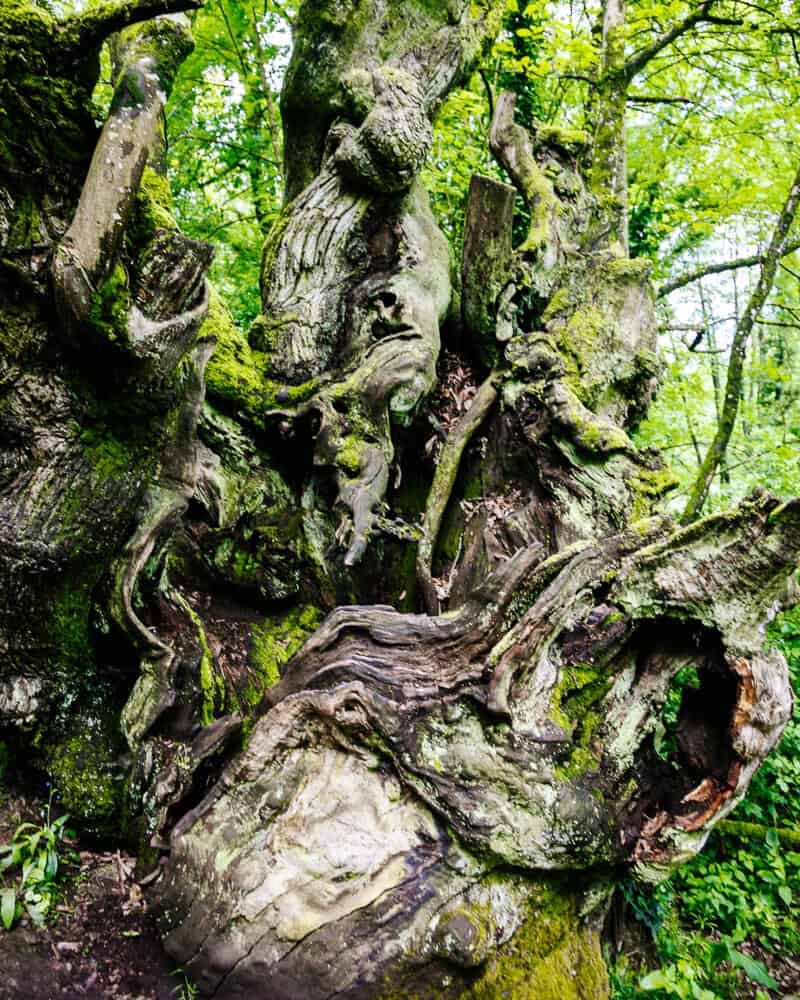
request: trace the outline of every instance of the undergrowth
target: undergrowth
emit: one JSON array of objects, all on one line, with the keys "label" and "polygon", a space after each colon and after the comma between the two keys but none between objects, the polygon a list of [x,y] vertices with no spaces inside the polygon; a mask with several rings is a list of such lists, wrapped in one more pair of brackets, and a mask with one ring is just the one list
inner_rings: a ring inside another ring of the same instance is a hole
[{"label": "undergrowth", "polygon": [[59,849],[66,832],[65,825],[69,818],[67,813],[54,820],[51,815],[53,798],[52,792],[46,806],[42,808],[42,823],[24,822],[18,826],[10,842],[0,845],[0,924],[9,931],[24,913],[38,926],[43,925],[57,898],[60,864]]}]

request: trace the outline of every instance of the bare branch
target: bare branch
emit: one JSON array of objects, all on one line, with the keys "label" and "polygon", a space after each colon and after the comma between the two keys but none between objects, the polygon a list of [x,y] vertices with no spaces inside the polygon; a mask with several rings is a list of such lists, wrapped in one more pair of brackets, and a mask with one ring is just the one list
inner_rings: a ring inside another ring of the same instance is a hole
[{"label": "bare branch", "polygon": [[627,94],[626,99],[629,103],[646,104],[682,104],[699,107],[703,106],[695,100],[689,98],[648,95],[635,95]]},{"label": "bare branch", "polygon": [[[661,298],[706,276],[746,267],[756,266],[765,262],[766,254],[754,254],[720,263],[706,265],[684,274],[661,285],[656,292],[656,297]],[[781,257],[789,256],[800,248],[800,237],[784,244]]]},{"label": "bare branch", "polygon": [[724,401],[716,434],[707,452],[692,489],[689,501],[681,519],[682,523],[689,523],[699,516],[717,469],[724,458],[738,412],[748,340],[771,291],[780,260],[786,253],[787,239],[800,203],[800,166],[798,168],[773,231],[769,247],[764,257],[760,275],[734,336],[727,372]]},{"label": "bare branch", "polygon": [[704,23],[710,23],[721,25],[740,26],[743,22],[739,19],[715,17],[710,12],[716,0],[705,0],[697,11],[689,15],[685,19],[657,38],[649,45],[635,53],[626,63],[623,69],[623,76],[629,82],[656,56],[675,41],[698,25]]}]

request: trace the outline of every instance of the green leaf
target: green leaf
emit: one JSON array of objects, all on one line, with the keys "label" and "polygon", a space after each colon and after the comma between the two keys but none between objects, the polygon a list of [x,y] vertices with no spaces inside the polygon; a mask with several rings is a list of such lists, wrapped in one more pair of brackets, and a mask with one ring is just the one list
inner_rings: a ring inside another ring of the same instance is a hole
[{"label": "green leaf", "polygon": [[780,885],[777,890],[778,895],[787,906],[790,906],[792,902],[793,896],[791,889],[785,885]]},{"label": "green leaf", "polygon": [[16,891],[13,887],[0,890],[0,919],[6,930],[10,930],[14,922],[16,911]]},{"label": "green leaf", "polygon": [[639,982],[640,989],[647,991],[662,989],[671,989],[672,985],[661,970],[656,970],[643,977]]},{"label": "green leaf", "polygon": [[731,949],[731,955],[730,959],[733,965],[741,969],[749,979],[769,989],[777,989],[777,983],[770,975],[765,965],[761,962],[735,949]]},{"label": "green leaf", "polygon": [[33,903],[28,903],[26,906],[27,913],[34,924],[39,927],[44,925],[47,912],[49,908],[50,902],[48,898],[44,897]]},{"label": "green leaf", "polygon": [[47,881],[52,881],[57,873],[58,867],[58,857],[57,853],[54,849],[50,849],[47,853],[47,858],[44,870],[44,876]]}]

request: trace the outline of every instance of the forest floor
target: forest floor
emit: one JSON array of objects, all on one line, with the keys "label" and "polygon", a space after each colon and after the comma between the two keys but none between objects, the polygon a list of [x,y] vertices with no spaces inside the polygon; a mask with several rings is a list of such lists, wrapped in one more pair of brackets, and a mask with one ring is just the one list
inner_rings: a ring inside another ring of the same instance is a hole
[{"label": "forest floor", "polygon": [[[0,930],[0,1000],[181,1000],[192,995],[183,978],[163,951],[145,899],[133,876],[134,859],[123,853],[86,849],[81,845],[64,841],[60,854],[62,869],[59,898],[44,927],[38,928],[26,916],[10,931]],[[0,844],[10,842],[20,821],[42,822],[35,805],[4,789],[0,794]]]}]

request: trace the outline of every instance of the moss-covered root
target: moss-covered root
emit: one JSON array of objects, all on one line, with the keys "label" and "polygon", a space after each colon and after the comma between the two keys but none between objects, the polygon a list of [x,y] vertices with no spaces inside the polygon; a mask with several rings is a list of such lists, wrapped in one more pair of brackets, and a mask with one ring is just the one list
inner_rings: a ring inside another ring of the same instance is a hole
[{"label": "moss-covered root", "polygon": [[609,981],[601,950],[599,932],[586,924],[579,916],[576,898],[571,894],[561,894],[547,886],[530,901],[524,923],[509,942],[499,950],[491,960],[485,973],[466,995],[471,1000],[499,1000],[504,997],[519,1000],[605,1000],[609,995]]},{"label": "moss-covered root", "polygon": [[495,402],[498,394],[496,386],[499,376],[493,371],[481,385],[469,409],[460,419],[448,437],[439,460],[426,504],[422,534],[418,548],[416,568],[418,582],[428,614],[439,614],[439,603],[432,577],[432,561],[441,524],[457,475],[463,452]]},{"label": "moss-covered root", "polygon": [[158,717],[174,700],[171,679],[174,657],[169,646],[160,641],[140,620],[134,607],[134,595],[139,575],[157,545],[169,532],[185,509],[194,490],[197,477],[196,428],[204,397],[204,370],[214,344],[204,339],[197,343],[186,369],[186,395],[173,416],[169,435],[161,459],[158,479],[146,493],[135,531],[112,567],[113,587],[109,607],[114,619],[144,654],[140,676],[122,712],[120,724],[131,747],[138,744]]},{"label": "moss-covered root", "polygon": [[721,820],[716,829],[721,835],[743,840],[750,839],[763,840],[771,833],[778,838],[781,845],[788,850],[797,851],[800,847],[800,831],[791,828],[766,826],[762,824],[732,820]]}]

